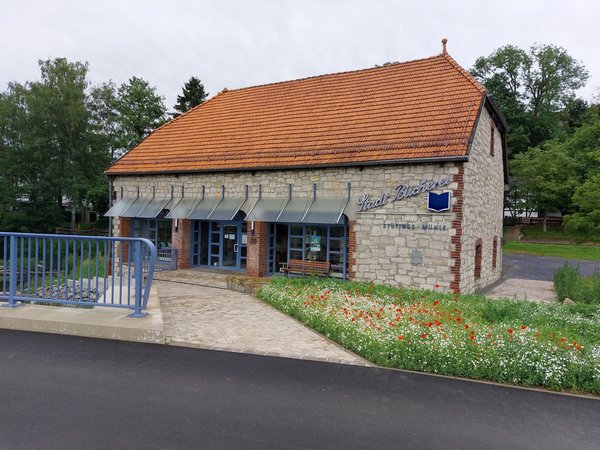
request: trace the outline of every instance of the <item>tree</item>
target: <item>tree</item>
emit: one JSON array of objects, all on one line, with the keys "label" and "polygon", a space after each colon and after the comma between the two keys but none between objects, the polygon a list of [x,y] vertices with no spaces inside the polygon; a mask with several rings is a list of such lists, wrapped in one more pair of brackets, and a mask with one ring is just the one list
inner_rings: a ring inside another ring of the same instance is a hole
[{"label": "tree", "polygon": [[525,151],[529,146],[534,147],[549,139],[559,137],[562,130],[560,112],[573,105],[576,90],[584,86],[588,78],[588,73],[584,66],[568,54],[565,49],[549,44],[536,44],[527,52],[515,46],[509,45],[499,48],[487,57],[479,57],[470,72],[482,82],[491,93],[506,118],[511,129],[508,135],[508,147],[513,155]]},{"label": "tree", "polygon": [[574,191],[578,185],[577,170],[575,160],[564,152],[558,146],[550,149],[542,149],[538,147],[516,156],[513,161],[512,168],[513,175],[517,178],[518,182],[513,184],[512,189],[519,188],[519,196],[526,202],[528,207],[538,211],[544,219],[543,225],[546,232],[546,219],[547,213],[557,211],[564,213],[572,212],[573,206],[571,199]]},{"label": "tree", "polygon": [[6,209],[1,221],[3,229],[16,229],[32,231],[48,231],[62,223],[62,205],[65,198],[71,205],[73,226],[76,212],[87,203],[86,197],[90,189],[98,184],[98,176],[109,162],[107,150],[98,140],[91,125],[92,118],[89,111],[89,100],[87,74],[88,68],[87,63],[70,63],[64,57],[40,62],[41,80],[22,85],[12,84],[2,96],[0,111],[0,125],[4,137],[1,142],[0,154],[6,169],[0,179],[3,194],[1,200]]},{"label": "tree", "polygon": [[198,78],[192,76],[182,89],[182,95],[177,96],[177,104],[173,106],[177,112],[172,114],[173,117],[176,117],[200,104],[204,102],[208,94],[205,90],[204,86]]},{"label": "tree", "polygon": [[116,145],[118,149],[114,154],[118,156],[132,149],[155,129],[167,121],[164,98],[156,93],[156,88],[149,85],[147,81],[137,77],[132,77],[118,88],[114,102],[114,109],[118,117],[118,127]]},{"label": "tree", "polygon": [[516,180],[511,182],[511,188],[506,196],[508,208],[521,209],[530,208],[543,214],[557,210],[567,215],[564,220],[568,228],[592,231],[595,227],[591,224],[597,216],[600,202],[594,204],[600,195],[600,184],[597,179],[600,174],[600,114],[585,115],[584,123],[565,139],[548,141],[537,147],[515,156],[511,163],[511,171]]},{"label": "tree", "polygon": [[569,230],[574,230],[587,232],[596,236],[600,235],[600,172],[589,179],[578,188],[573,196],[573,200],[577,206],[579,211],[565,218],[565,227]]}]

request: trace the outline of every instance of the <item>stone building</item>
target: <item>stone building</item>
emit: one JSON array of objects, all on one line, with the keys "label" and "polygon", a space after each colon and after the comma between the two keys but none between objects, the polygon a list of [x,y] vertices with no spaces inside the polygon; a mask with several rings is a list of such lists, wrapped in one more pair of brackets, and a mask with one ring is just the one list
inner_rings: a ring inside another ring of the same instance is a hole
[{"label": "stone building", "polygon": [[446,54],[445,43],[441,55],[373,68],[220,92],[214,97],[156,130],[106,171],[113,191],[110,215],[114,235],[148,237],[156,243],[163,258],[173,258],[178,268],[202,267],[235,270],[256,276],[276,275],[289,260],[330,262],[330,276],[421,288],[439,288],[448,291],[472,292],[499,279],[502,270],[501,243],[504,187],[506,182],[506,123],[483,86]]}]

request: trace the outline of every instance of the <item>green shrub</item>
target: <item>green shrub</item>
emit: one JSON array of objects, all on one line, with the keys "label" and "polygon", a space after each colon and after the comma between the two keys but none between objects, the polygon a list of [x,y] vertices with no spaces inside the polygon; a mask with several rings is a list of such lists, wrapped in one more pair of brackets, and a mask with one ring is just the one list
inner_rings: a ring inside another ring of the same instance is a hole
[{"label": "green shrub", "polygon": [[556,270],[554,278],[554,285],[559,301],[564,301],[565,298],[569,298],[575,302],[600,305],[600,272],[596,272],[591,278],[586,278],[582,277],[578,269],[571,266],[566,263],[564,266]]},{"label": "green shrub", "polygon": [[581,276],[578,269],[569,265],[567,262],[565,265],[555,271],[554,280],[555,291],[558,297],[559,301],[563,301],[566,297],[575,300],[581,287]]}]

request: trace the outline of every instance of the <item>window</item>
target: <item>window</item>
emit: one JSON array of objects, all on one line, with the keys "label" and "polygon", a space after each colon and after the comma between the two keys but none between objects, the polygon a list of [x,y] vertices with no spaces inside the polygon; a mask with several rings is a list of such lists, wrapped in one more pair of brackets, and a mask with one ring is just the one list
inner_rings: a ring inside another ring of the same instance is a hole
[{"label": "window", "polygon": [[492,264],[492,268],[495,269],[496,269],[497,265],[497,251],[498,239],[496,235],[493,239],[493,249]]},{"label": "window", "polygon": [[271,224],[269,236],[269,269],[271,273],[277,273],[282,264],[291,259],[301,259],[315,261],[329,261],[331,265],[330,277],[346,278],[348,270],[348,234],[346,225],[286,224]]},{"label": "window", "polygon": [[495,130],[496,128],[494,123],[493,120],[491,124],[490,139],[490,155],[493,156],[494,156],[495,139]]},{"label": "window", "polygon": [[475,262],[474,275],[475,279],[480,279],[481,277],[482,254],[482,240],[478,239],[476,243],[475,252]]},{"label": "window", "polygon": [[146,238],[153,242],[156,245],[157,249],[170,248],[172,241],[172,224],[171,220],[163,219],[134,219],[132,227],[132,236]]}]

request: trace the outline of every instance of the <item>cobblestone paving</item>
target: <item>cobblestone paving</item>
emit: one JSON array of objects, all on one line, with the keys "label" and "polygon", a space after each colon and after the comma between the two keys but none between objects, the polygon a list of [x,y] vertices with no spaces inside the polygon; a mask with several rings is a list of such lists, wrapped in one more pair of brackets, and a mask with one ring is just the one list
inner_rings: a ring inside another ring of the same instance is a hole
[{"label": "cobblestone paving", "polygon": [[170,344],[175,345],[275,356],[333,362],[358,365],[370,365],[367,361],[348,351],[252,296],[226,289],[225,274],[196,270],[180,270],[178,271],[156,273],[155,278],[163,314],[165,333]]}]

